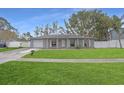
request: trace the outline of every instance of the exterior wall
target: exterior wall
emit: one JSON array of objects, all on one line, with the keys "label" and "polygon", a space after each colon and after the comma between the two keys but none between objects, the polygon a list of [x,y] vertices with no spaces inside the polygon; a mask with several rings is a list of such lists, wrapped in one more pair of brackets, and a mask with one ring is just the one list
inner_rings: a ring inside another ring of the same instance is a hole
[{"label": "exterior wall", "polygon": [[94,40],[90,39],[89,42],[89,46],[90,48],[94,48]]},{"label": "exterior wall", "polygon": [[[47,40],[43,39],[43,48],[46,48],[46,41]],[[35,47],[35,46],[34,45],[34,47]]]},{"label": "exterior wall", "polygon": [[90,44],[89,40],[90,39],[84,39],[84,48],[89,48],[89,42]]},{"label": "exterior wall", "polygon": [[[95,46],[91,44],[95,44],[93,42],[95,41],[91,39],[90,41],[90,39],[76,38],[69,38],[63,39],[65,38],[58,38],[60,39],[56,38],[51,38],[53,39],[49,38],[51,39],[45,39],[31,40],[31,47],[40,48],[47,48],[45,49],[50,48],[79,48],[77,47],[82,48],[92,48]],[[56,42],[56,46],[54,47],[52,47],[52,40],[55,40]],[[70,40],[74,40],[74,46],[69,45],[71,44],[70,41]]]},{"label": "exterior wall", "polygon": [[47,38],[45,44],[46,42],[46,44],[45,48],[49,48],[49,43],[47,42],[49,42]]},{"label": "exterior wall", "polygon": [[66,48],[70,48],[70,40],[68,39],[66,39]]},{"label": "exterior wall", "polygon": [[[94,44],[94,48],[120,48],[119,41],[117,40],[111,40],[109,41],[95,41]],[[121,40],[122,46],[124,49],[124,39]]]},{"label": "exterior wall", "polygon": [[59,39],[58,42],[58,47],[61,48],[66,48],[66,39]]},{"label": "exterior wall", "polygon": [[94,40],[91,39],[90,42],[91,45],[89,46],[92,48],[94,48]]}]

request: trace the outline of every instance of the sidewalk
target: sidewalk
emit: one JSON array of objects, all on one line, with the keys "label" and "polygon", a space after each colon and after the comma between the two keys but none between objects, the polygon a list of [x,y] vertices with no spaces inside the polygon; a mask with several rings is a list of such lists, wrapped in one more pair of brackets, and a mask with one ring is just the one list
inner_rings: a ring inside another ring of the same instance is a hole
[{"label": "sidewalk", "polygon": [[76,62],[74,63],[79,62],[81,62],[88,63],[86,62],[91,63],[101,63],[106,62],[104,63],[108,62],[106,63],[113,62],[124,62],[124,59],[51,59],[37,58],[22,58],[15,60],[18,61],[23,61],[36,62]]}]

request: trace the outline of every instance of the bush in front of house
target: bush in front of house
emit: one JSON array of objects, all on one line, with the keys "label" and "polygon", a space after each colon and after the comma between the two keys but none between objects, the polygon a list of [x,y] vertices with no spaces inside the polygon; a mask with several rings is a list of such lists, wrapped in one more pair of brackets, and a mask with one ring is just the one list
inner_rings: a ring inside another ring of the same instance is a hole
[{"label": "bush in front of house", "polygon": [[31,50],[31,57],[33,55],[35,51],[33,50]]}]

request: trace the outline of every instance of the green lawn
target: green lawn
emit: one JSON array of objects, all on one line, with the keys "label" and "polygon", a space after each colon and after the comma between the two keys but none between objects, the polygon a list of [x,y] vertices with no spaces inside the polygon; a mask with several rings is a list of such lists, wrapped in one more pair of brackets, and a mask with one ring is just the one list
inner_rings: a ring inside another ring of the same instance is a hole
[{"label": "green lawn", "polygon": [[29,54],[23,57],[30,58],[58,58],[63,59],[63,58],[67,59],[71,58],[69,59],[75,59],[90,58],[124,58],[124,49],[117,49],[113,48],[115,49],[80,49],[64,50],[40,50],[34,53],[34,55],[32,56]]},{"label": "green lawn", "polygon": [[124,84],[124,63],[48,63],[26,62],[7,62],[9,63],[0,64],[0,84],[22,84],[49,84],[47,85],[56,84],[77,84],[84,84],[82,85],[91,84],[95,85],[98,84]]},{"label": "green lawn", "polygon": [[0,48],[0,52],[8,51],[17,49],[19,48]]}]

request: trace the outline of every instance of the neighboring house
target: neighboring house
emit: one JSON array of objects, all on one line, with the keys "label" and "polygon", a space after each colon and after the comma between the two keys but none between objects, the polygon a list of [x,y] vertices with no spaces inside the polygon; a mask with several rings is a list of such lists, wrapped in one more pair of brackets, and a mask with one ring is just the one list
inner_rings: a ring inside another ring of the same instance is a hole
[{"label": "neighboring house", "polygon": [[42,36],[38,38],[31,38],[30,43],[30,47],[37,48],[48,48],[46,49],[51,48],[93,48],[94,46],[94,39],[91,37],[85,37],[77,35],[48,35],[46,36]]},{"label": "neighboring house", "polygon": [[[115,31],[111,31],[110,34],[110,40],[118,40],[118,33]],[[121,35],[121,39],[124,39],[124,28],[121,28],[120,31],[122,34]]]}]

